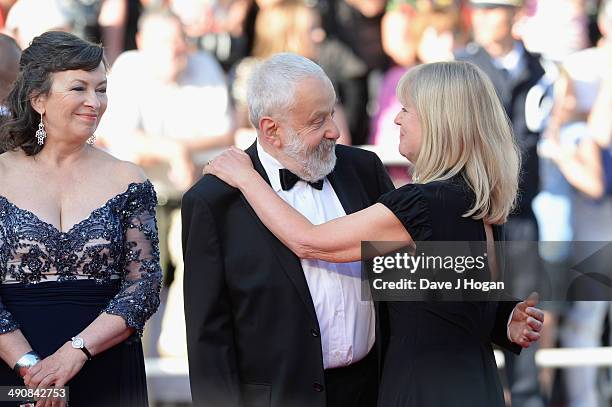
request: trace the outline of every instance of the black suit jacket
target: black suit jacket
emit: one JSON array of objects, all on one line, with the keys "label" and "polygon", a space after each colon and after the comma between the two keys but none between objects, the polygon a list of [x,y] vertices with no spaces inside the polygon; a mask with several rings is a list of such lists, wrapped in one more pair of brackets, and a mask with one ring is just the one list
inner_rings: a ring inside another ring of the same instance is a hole
[{"label": "black suit jacket", "polygon": [[[184,290],[191,391],[195,406],[221,407],[225,406],[324,407],[326,402],[320,332],[313,304],[299,259],[268,231],[239,192],[213,176],[206,175],[184,195],[182,206],[183,244],[185,267]],[[336,149],[337,165],[328,178],[347,214],[374,204],[381,194],[394,188],[379,158],[371,152],[339,145]],[[258,158],[256,148],[253,144],[247,151],[259,173],[267,180],[266,174]]]}]

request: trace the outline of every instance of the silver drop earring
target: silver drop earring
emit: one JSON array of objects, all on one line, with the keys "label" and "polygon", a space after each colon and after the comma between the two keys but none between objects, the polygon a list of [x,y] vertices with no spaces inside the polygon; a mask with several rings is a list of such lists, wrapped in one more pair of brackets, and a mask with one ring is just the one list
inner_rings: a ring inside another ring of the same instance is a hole
[{"label": "silver drop earring", "polygon": [[90,145],[94,145],[95,144],[96,136],[94,133],[92,136],[91,136],[87,139],[87,143]]},{"label": "silver drop earring", "polygon": [[38,131],[37,129],[35,136],[36,134],[37,141],[39,145],[43,145],[45,139],[47,135],[44,126],[43,120],[43,116],[41,113],[41,118],[40,122],[38,126]]}]

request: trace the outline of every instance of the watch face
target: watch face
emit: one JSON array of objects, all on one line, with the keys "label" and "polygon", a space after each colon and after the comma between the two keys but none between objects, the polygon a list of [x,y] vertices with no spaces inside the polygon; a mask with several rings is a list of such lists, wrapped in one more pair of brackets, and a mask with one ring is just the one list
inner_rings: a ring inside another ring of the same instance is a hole
[{"label": "watch face", "polygon": [[72,339],[72,346],[75,348],[83,348],[84,344],[84,342],[82,338],[76,337]]}]

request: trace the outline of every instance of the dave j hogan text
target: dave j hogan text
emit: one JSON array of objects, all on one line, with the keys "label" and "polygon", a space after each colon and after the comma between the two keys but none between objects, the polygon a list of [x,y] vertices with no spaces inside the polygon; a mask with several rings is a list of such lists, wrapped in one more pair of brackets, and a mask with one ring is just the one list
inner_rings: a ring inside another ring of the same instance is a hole
[{"label": "dave j hogan text", "polygon": [[380,277],[372,281],[372,285],[375,290],[447,290],[478,291],[487,292],[497,290],[504,290],[505,286],[504,282],[484,281],[480,281],[473,279],[458,278],[454,283],[450,281],[438,281],[422,278],[415,280],[404,278],[397,281],[386,281]]}]

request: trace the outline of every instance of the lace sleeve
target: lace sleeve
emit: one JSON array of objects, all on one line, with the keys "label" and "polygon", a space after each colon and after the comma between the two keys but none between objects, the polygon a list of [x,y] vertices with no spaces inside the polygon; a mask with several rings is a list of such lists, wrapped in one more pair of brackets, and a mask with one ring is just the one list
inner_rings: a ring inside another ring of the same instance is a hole
[{"label": "lace sleeve", "polygon": [[3,334],[11,332],[19,328],[19,326],[10,312],[6,309],[2,303],[0,298],[0,334]]},{"label": "lace sleeve", "polygon": [[119,292],[111,301],[104,312],[123,317],[126,321],[127,326],[136,329],[139,336],[141,336],[146,321],[157,309],[160,303],[159,294],[162,277],[159,256],[158,237],[155,213],[155,209],[157,202],[155,192],[151,183],[147,181],[140,184],[132,184],[134,194],[129,194],[123,212],[124,247],[122,257],[123,278]]},{"label": "lace sleeve", "polygon": [[[19,329],[19,325],[16,321],[13,316],[5,307],[0,296],[0,334],[7,333]],[[6,241],[4,225],[2,220],[0,217],[0,284],[4,279],[9,256],[8,251],[8,244]],[[2,202],[0,202],[0,212],[2,212]]]}]

